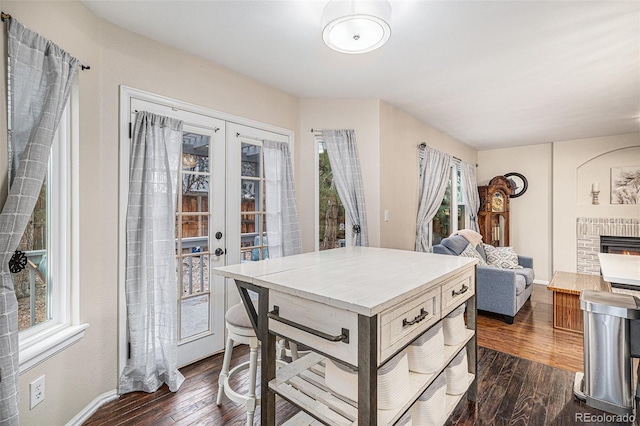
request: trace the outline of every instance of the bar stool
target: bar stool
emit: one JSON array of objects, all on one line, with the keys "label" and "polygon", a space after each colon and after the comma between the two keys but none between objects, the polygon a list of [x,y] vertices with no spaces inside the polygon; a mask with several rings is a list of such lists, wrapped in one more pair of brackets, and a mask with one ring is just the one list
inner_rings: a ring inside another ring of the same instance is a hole
[{"label": "bar stool", "polygon": [[[253,421],[256,407],[260,402],[260,397],[256,395],[256,380],[257,374],[259,341],[251,324],[249,317],[243,304],[239,303],[228,310],[225,315],[225,319],[228,337],[227,337],[222,369],[219,376],[219,388],[216,401],[217,406],[221,405],[223,395],[225,395],[232,401],[239,404],[245,404],[247,411],[247,425],[253,425]],[[249,361],[240,364],[229,370],[234,343],[249,344],[250,352]],[[247,394],[241,394],[232,389],[230,385],[230,379],[240,372],[249,368],[249,381]]]}]

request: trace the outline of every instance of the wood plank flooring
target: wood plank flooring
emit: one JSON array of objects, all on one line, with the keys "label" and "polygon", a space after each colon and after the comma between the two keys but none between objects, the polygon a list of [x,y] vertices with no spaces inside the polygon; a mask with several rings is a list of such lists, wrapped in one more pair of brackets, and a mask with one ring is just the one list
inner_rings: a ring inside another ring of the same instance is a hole
[{"label": "wood plank flooring", "polygon": [[534,284],[530,301],[526,302],[515,317],[514,323],[510,325],[505,323],[500,316],[495,316],[482,314],[478,315],[478,345],[554,367],[574,372],[583,371],[583,338],[582,334],[553,328],[552,307],[552,292],[547,290],[546,286]]},{"label": "wood plank flooring", "polygon": [[[500,318],[487,315],[478,315],[478,343],[481,347],[478,354],[478,404],[461,403],[450,420],[449,425],[563,425],[576,424],[575,413],[601,413],[575,400],[572,395],[574,372],[582,370],[582,335],[552,329],[551,293],[545,286],[535,285],[531,300],[520,310],[512,325],[505,324]],[[103,406],[83,424],[88,425],[243,425],[246,418],[244,406],[234,404],[225,398],[219,408],[215,403],[218,388],[217,381],[222,362],[222,353],[181,369],[187,379],[178,393],[171,393],[165,386],[153,394],[138,392],[123,395],[117,400]],[[298,409],[282,399],[277,402],[277,425],[296,413]],[[234,348],[232,365],[248,360],[248,349],[244,346]],[[241,379],[235,384],[240,391],[246,389],[247,380]],[[259,408],[254,423],[259,424]]]}]

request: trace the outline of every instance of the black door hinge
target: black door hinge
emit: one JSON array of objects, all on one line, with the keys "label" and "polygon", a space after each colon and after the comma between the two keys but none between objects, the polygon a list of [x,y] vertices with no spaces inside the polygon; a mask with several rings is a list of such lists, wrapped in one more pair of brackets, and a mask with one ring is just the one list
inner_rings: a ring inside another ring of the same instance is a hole
[{"label": "black door hinge", "polygon": [[129,122],[129,139],[133,138],[132,137],[132,122]]}]

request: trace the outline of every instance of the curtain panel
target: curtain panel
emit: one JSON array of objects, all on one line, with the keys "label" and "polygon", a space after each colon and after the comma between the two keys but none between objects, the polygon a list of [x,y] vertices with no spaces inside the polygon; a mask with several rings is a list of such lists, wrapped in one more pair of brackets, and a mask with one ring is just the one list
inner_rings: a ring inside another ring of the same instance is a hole
[{"label": "curtain panel", "polygon": [[134,129],[130,157],[129,191],[126,226],[126,282],[127,324],[130,347],[130,355],[120,378],[119,393],[136,391],[155,392],[164,382],[175,393],[185,379],[177,369],[177,279],[175,249],[175,216],[177,197],[178,175],[182,138],[182,121],[142,111],[137,113]]},{"label": "curtain panel", "polygon": [[431,230],[429,225],[437,212],[441,204],[448,185],[448,181],[452,159],[451,155],[437,150],[427,145],[420,147],[419,155],[421,160],[419,171],[419,205],[417,217],[416,230],[415,251],[429,252],[431,248]]},{"label": "curtain panel", "polygon": [[323,130],[322,134],[326,147],[337,192],[345,208],[345,211],[351,222],[354,245],[359,246],[368,246],[368,234],[365,208],[364,189],[356,141],[354,130]]},{"label": "curtain panel", "polygon": [[0,382],[0,425],[17,425],[19,421],[18,396],[19,356],[18,329],[18,306],[14,288],[13,278],[9,270],[9,261],[18,246],[36,203],[47,171],[52,142],[79,66],[79,61],[50,41],[42,37],[11,18],[8,22],[8,57],[9,71],[8,75],[10,172],[10,189],[0,216],[0,335],[0,367],[2,376]]},{"label": "curtain panel", "polygon": [[266,215],[267,237],[269,252],[269,258],[283,257],[302,253],[301,238],[296,203],[295,190],[291,157],[288,143],[265,140],[263,144],[266,199]]},{"label": "curtain panel", "polygon": [[467,213],[469,220],[469,228],[479,233],[478,217],[478,213],[480,206],[480,202],[478,190],[476,170],[476,165],[468,162],[462,161],[460,165],[462,185],[463,199],[467,207]]}]

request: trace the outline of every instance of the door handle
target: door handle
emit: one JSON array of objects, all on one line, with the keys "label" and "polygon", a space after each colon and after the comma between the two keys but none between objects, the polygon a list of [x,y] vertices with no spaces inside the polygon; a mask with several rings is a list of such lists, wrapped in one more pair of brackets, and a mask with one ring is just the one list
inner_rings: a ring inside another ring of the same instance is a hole
[{"label": "door handle", "polygon": [[217,256],[221,256],[225,254],[226,254],[226,249],[223,250],[222,248],[217,248],[214,253]]}]

